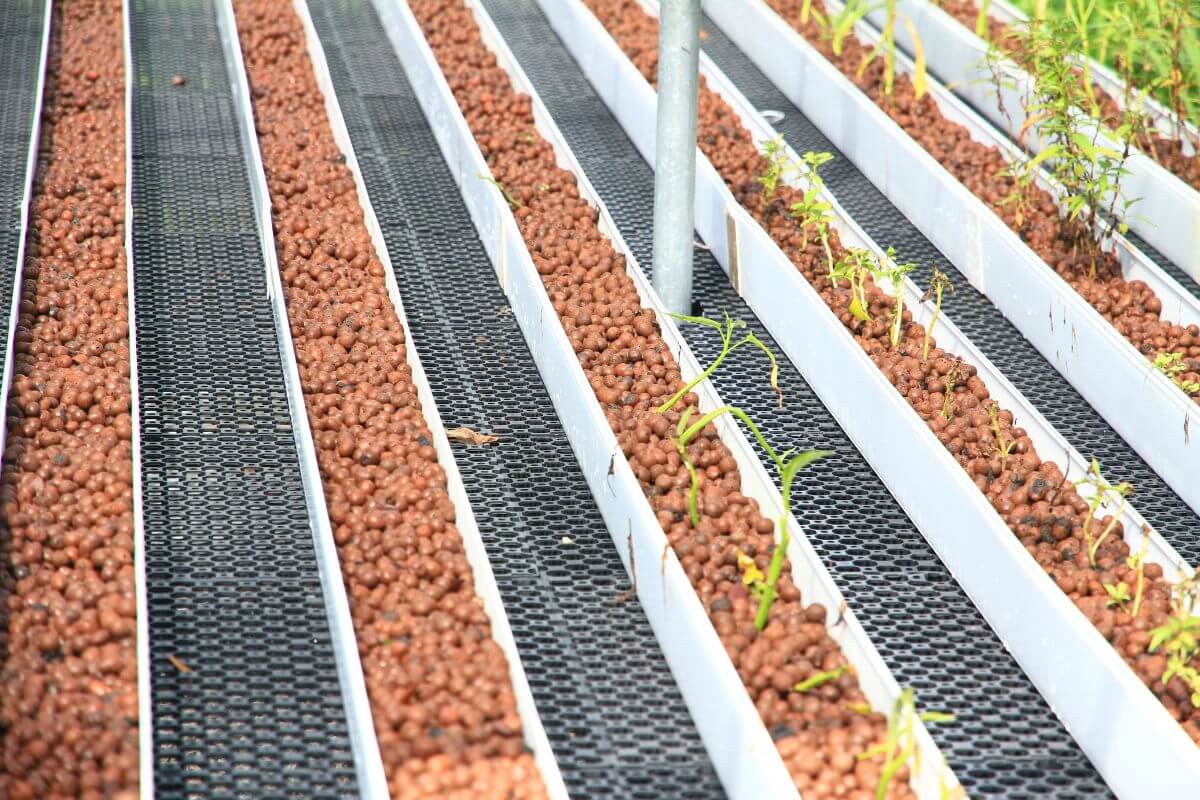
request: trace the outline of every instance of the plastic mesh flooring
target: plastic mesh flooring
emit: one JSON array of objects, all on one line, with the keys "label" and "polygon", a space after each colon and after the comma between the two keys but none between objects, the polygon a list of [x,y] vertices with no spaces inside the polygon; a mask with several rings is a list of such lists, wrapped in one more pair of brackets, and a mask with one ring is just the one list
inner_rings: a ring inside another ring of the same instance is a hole
[{"label": "plastic mesh flooring", "polygon": [[[169,3],[139,0],[130,8],[135,85],[133,192],[134,253],[156,785],[160,797],[356,797],[354,769],[285,390],[263,262],[212,2]],[[171,655],[192,668],[184,675],[169,662]],[[174,74],[187,78],[185,86],[171,86]]]},{"label": "plastic mesh flooring", "polygon": [[[26,162],[34,123],[33,116],[37,98],[37,84],[42,65],[41,54],[45,9],[44,0],[22,0],[8,5],[0,15],[0,153],[4,157],[0,167],[0,302],[3,336],[7,341],[9,314],[12,303],[13,283],[17,268],[18,249],[22,235],[20,217],[26,182]],[[4,371],[9,348],[6,340],[0,351],[0,375]]]},{"label": "plastic mesh flooring", "polygon": [[[972,797],[1039,798],[1088,798],[1109,796],[1102,780],[910,521],[791,364],[781,364],[781,384],[788,406],[781,412],[764,380],[760,361],[747,353],[732,356],[714,380],[724,400],[745,409],[783,444],[832,449],[837,454],[810,467],[793,491],[804,529],[899,682],[915,687],[921,706],[957,713],[956,724],[932,727],[933,736]],[[530,0],[483,0],[487,8],[549,109],[644,269],[651,264],[653,174]],[[711,315],[725,310],[748,321],[751,329],[778,352],[777,346],[732,289],[712,255],[697,250],[694,278],[701,312]],[[700,328],[684,326],[683,332],[703,363],[716,355],[716,340]],[[885,203],[858,211],[860,223],[898,213]],[[744,84],[746,75],[736,71],[732,77]],[[709,24],[708,48],[715,38]]]},{"label": "plastic mesh flooring", "polygon": [[571,795],[580,798],[713,798],[723,792],[636,597],[617,602],[630,583],[466,210],[369,0],[344,0],[338,3],[310,3],[338,96],[393,263],[407,318],[446,426],[465,425],[500,436],[496,446],[459,449],[455,452],[542,720]]}]

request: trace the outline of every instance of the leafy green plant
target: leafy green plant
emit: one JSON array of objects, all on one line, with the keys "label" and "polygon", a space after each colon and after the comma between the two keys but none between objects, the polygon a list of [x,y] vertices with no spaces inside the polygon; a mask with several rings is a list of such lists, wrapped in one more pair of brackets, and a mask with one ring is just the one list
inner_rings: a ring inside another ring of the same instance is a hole
[{"label": "leafy green plant", "polygon": [[870,6],[866,0],[848,0],[837,14],[833,15],[826,20],[822,20],[826,38],[830,40],[833,53],[838,56],[842,55],[845,38],[851,33],[854,27],[860,20],[880,6]]},{"label": "leafy green plant", "polygon": [[894,349],[898,348],[901,340],[903,321],[904,297],[904,278],[915,270],[918,265],[913,262],[907,262],[901,263],[896,261],[894,248],[890,246],[886,250],[884,262],[879,267],[879,277],[886,277],[891,283],[895,297],[895,304],[889,334],[891,344]]},{"label": "leafy green plant", "polygon": [[764,142],[762,154],[766,162],[763,174],[756,179],[763,188],[763,195],[764,205],[768,204],[773,199],[778,187],[779,183],[792,168],[788,162],[785,145],[781,136],[777,135],[772,139]]},{"label": "leafy green plant", "polygon": [[721,335],[722,343],[721,351],[705,370],[690,381],[656,409],[660,413],[665,413],[702,382],[712,376],[728,356],[743,346],[750,345],[756,347],[766,355],[770,363],[770,385],[779,397],[780,407],[784,398],[778,384],[778,363],[774,354],[753,332],[747,332],[735,342],[735,335],[747,326],[743,320],[734,320],[725,312],[723,321],[719,322],[709,318],[670,313],[671,317],[678,321],[702,325],[714,329]]},{"label": "leafy green plant", "polygon": [[1109,598],[1107,603],[1108,607],[1123,607],[1130,599],[1129,588],[1124,581],[1120,581],[1116,585],[1105,583],[1103,586]]},{"label": "leafy green plant", "polygon": [[843,675],[851,670],[850,665],[841,665],[832,670],[817,672],[792,687],[793,691],[800,693],[806,693],[823,685],[837,680]]},{"label": "leafy green plant", "polygon": [[913,688],[904,688],[896,700],[888,720],[888,732],[885,740],[857,756],[858,760],[867,760],[883,756],[885,760],[876,789],[876,800],[885,800],[889,786],[900,769],[917,755],[917,746],[915,734],[917,721],[934,724],[955,722],[955,715],[930,711],[918,712],[915,703],[915,694]]},{"label": "leafy green plant", "polygon": [[974,28],[976,35],[986,40],[989,36],[989,19],[988,15],[990,7],[990,0],[980,0],[978,13]]},{"label": "leafy green plant", "polygon": [[865,285],[866,278],[873,273],[877,268],[869,251],[857,248],[849,248],[835,263],[830,272],[830,279],[836,285],[843,280],[848,281],[851,289],[851,301],[849,307],[850,314],[861,321],[870,321],[871,317],[868,308]]},{"label": "leafy green plant", "polygon": [[1016,443],[1004,435],[999,416],[999,404],[993,400],[988,407],[988,411],[1002,472],[1006,469],[1007,461]]},{"label": "leafy green plant", "polygon": [[930,285],[923,296],[922,301],[927,301],[932,298],[935,302],[934,310],[925,332],[922,349],[922,361],[927,360],[930,346],[935,328],[940,316],[944,293],[948,290],[952,292],[956,289],[947,275],[935,267],[932,271]]},{"label": "leafy green plant", "polygon": [[1200,653],[1200,616],[1195,616],[1196,596],[1195,580],[1183,580],[1173,588],[1172,606],[1173,614],[1161,625],[1152,630],[1147,650],[1152,653],[1162,650],[1167,658],[1167,666],[1162,678],[1164,686],[1176,675],[1185,683],[1190,691],[1190,701],[1194,707],[1200,708],[1200,672],[1191,664]]},{"label": "leafy green plant", "polygon": [[516,210],[524,206],[519,200],[514,198],[502,184],[489,176],[479,175],[480,179],[494,186],[501,194],[509,206],[511,210]]},{"label": "leafy green plant", "polygon": [[[1090,21],[1097,7],[1097,0],[1066,0],[1065,7],[1068,18],[1075,27],[1076,41],[1078,45],[1078,51],[1086,53],[1090,51],[1089,42]],[[1093,87],[1091,72],[1091,62],[1085,57],[1082,61],[1082,80],[1088,102],[1087,108],[1091,110],[1093,116],[1099,116],[1099,110]]]},{"label": "leafy green plant", "polygon": [[[1133,491],[1133,485],[1125,482],[1112,486],[1102,477],[1098,461],[1093,458],[1086,476],[1077,486],[1087,485],[1092,489],[1091,496],[1087,499],[1089,510],[1083,526],[1083,535],[1088,551],[1089,564],[1094,567],[1096,563],[1096,554],[1103,541],[1109,536],[1119,523],[1119,519],[1124,510],[1127,498]],[[1120,499],[1119,509],[1099,536],[1092,536],[1091,526],[1096,522],[1095,516],[1110,494],[1116,494]]]},{"label": "leafy green plant", "polygon": [[818,153],[810,151],[802,155],[800,168],[802,172],[802,177],[809,187],[802,193],[802,200],[792,204],[789,210],[790,215],[799,222],[802,236],[802,246],[807,247],[810,228],[815,231],[817,238],[822,243],[830,273],[834,268],[834,260],[829,241],[829,225],[832,221],[832,205],[821,198],[825,184],[819,173],[819,168],[833,159],[832,155],[826,152]]},{"label": "leafy green plant", "polygon": [[1182,375],[1188,371],[1188,367],[1182,361],[1182,355],[1177,352],[1161,352],[1155,358],[1153,364],[1154,368],[1166,376],[1182,390],[1189,395],[1200,393],[1200,383],[1183,379]]}]

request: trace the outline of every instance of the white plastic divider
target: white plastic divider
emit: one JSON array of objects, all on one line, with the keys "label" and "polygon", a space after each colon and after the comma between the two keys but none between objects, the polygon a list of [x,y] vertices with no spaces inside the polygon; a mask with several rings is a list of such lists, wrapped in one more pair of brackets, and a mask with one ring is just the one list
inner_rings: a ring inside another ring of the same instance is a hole
[{"label": "white plastic divider", "polygon": [[[243,145],[246,149],[267,270],[268,292],[272,301],[288,387],[289,403],[301,461],[324,593],[338,661],[339,676],[350,727],[362,797],[388,798],[387,781],[379,751],[343,580],[327,512],[292,342],[274,242],[269,195],[253,122],[253,113],[231,0],[224,0],[223,40],[237,52],[227,62],[237,73],[235,87]],[[388,293],[404,331],[406,357],[439,462],[446,474],[448,491],[456,512],[456,522],[474,578],[474,588],[490,620],[493,638],[506,655],[524,735],[551,800],[566,800],[567,793],[536,708],[473,511],[404,312],[389,255],[338,104],[323,51],[304,0],[293,0],[293,8],[305,29],[306,46],[336,142],[354,178],[359,201],[372,244],[384,269]]]},{"label": "white plastic divider", "polygon": [[360,797],[386,799],[389,795],[363,676],[357,643],[330,522],[298,370],[276,254],[269,193],[259,151],[251,101],[232,0],[217,0],[216,9],[219,30],[255,212],[255,219],[263,254],[267,298],[271,303],[292,424],[327,616],[354,759]]},{"label": "white plastic divider", "polygon": [[[734,798],[798,798],[798,793],[746,691],[612,433],[546,293],[511,212],[499,193],[479,177],[492,175],[408,6],[393,0],[373,0],[455,178],[513,310],[641,602],[726,791]],[[484,9],[474,0],[467,0],[487,45],[518,91],[531,96],[537,130],[553,145],[559,165],[576,175],[581,196],[599,211],[599,228],[623,254],[643,305],[655,311],[664,339],[677,359],[685,381],[703,372],[639,267],[553,121]],[[795,532],[788,551],[794,580],[808,601],[825,605],[830,633],[850,661],[873,708],[888,712],[901,690],[795,521],[791,516],[788,528]],[[785,513],[780,496],[739,427],[726,415],[716,421],[719,434],[737,460],[743,479],[742,492],[756,500],[765,516],[778,519]],[[916,732],[919,754],[913,784],[920,797],[933,798],[958,785],[923,725]],[[704,382],[696,388],[705,410],[723,405],[710,383]]]},{"label": "white plastic divider", "polygon": [[[1035,562],[965,472],[889,382],[759,224],[737,203],[707,159],[698,153],[697,226],[707,245],[733,278],[736,287],[879,474],[1108,782],[1122,796],[1169,796],[1172,788],[1200,778],[1200,751],[1117,653]],[[539,0],[552,25],[646,159],[654,163],[654,91],[595,18],[581,3]],[[935,332],[941,347],[976,366],[995,399],[1014,414],[1042,455],[1058,460],[1069,474],[1083,478],[1088,464],[943,315]],[[760,145],[775,133],[709,60],[702,56],[701,69],[709,87],[723,95]],[[1171,581],[1193,572],[1158,535],[1150,531],[1150,561],[1161,564]],[[834,205],[835,225],[845,243],[880,251],[828,195]],[[927,326],[933,310],[910,281],[905,282],[906,301],[916,320]],[[1135,549],[1148,525],[1129,506],[1120,517]],[[758,45],[784,63],[785,52],[764,41]],[[1103,513],[1117,512],[1111,497]]]},{"label": "white plastic divider", "polygon": [[[1004,78],[1002,91],[997,95],[992,69],[988,62],[988,44],[955,18],[927,0],[898,0],[896,8],[900,17],[910,19],[922,42],[930,71],[944,81],[952,83],[957,93],[985,115],[991,122],[1015,136],[1025,124],[1026,116],[1022,99],[1030,95],[1033,82],[1026,72],[1009,59],[1002,57]],[[1126,165],[1129,173],[1122,182],[1124,197],[1140,199],[1127,220],[1132,229],[1187,273],[1200,281],[1200,192],[1140,151],[1134,150]],[[895,33],[896,42],[910,53],[913,48],[913,39],[906,25],[897,25]],[[1101,126],[1097,141],[1120,152],[1107,130]],[[1038,136],[1028,135],[1027,144],[1036,151],[1043,145]],[[883,25],[883,12],[877,10],[867,16],[877,25]]]},{"label": "white plastic divider", "polygon": [[[133,70],[130,2],[122,2],[124,89],[124,141],[125,195],[124,246],[126,257],[128,345],[130,367],[132,499],[136,609],[136,649],[138,684],[139,792],[141,797],[154,797],[154,749],[146,574],[144,510],[142,476],[139,375],[137,352],[137,332],[133,237],[133,94],[136,78]],[[21,285],[18,281],[13,292]]]},{"label": "white plastic divider", "polygon": [[[1200,425],[1200,408],[1152,364],[995,214],[761,0],[722,0],[704,5],[711,18],[797,107],[810,117],[843,153],[961,270],[1167,483],[1200,514],[1200,428],[1194,436],[1192,418]],[[1162,317],[1184,324],[1200,324],[1200,302],[1118,235],[1111,240],[1127,278],[1146,281],[1163,303]],[[947,118],[966,127],[974,140],[1000,149],[1010,160],[1020,157],[1017,148],[932,78],[927,89]],[[898,53],[896,70],[911,75],[912,62]],[[862,23],[855,32],[871,43],[878,34]],[[1059,196],[1050,180],[1039,180],[1041,187]]]}]

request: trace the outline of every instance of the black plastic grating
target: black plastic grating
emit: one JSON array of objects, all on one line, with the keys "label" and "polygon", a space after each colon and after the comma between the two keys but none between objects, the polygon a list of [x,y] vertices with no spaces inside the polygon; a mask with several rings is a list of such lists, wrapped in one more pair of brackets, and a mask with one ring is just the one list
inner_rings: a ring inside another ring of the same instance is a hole
[{"label": "black plastic grating", "polygon": [[[570,793],[578,798],[713,798],[723,793],[651,630],[635,598],[617,602],[630,583],[575,460],[563,430],[448,170],[394,54],[380,45],[387,41],[369,0],[310,4],[354,145],[394,265],[407,317],[446,425],[466,425],[501,437],[494,447],[455,449],[457,458],[543,722]],[[390,97],[357,96],[355,75],[386,76]],[[339,35],[352,30],[354,41],[343,44]],[[366,65],[366,51],[379,62]]]},{"label": "black plastic grating", "polygon": [[[226,75],[212,2],[188,3],[186,13],[173,4],[138,1],[130,9],[135,85],[133,123],[133,220],[144,502],[156,788],[158,796],[207,798],[294,797],[347,798],[357,796],[352,758],[265,279],[263,256],[227,78],[219,87],[214,78]],[[208,86],[171,84],[174,75],[213,77]],[[172,655],[192,668],[185,676],[170,663]]]},{"label": "black plastic grating", "polygon": [[[932,727],[931,733],[972,797],[1037,798],[1087,798],[1108,796],[1102,780],[933,552],[792,365],[781,364],[781,385],[788,405],[781,413],[762,377],[761,360],[745,350],[730,357],[714,381],[724,400],[747,410],[779,444],[832,449],[837,453],[806,470],[794,491],[803,528],[900,684],[914,686],[922,706],[957,713],[956,724]],[[644,269],[650,266],[654,176],[530,0],[484,0],[485,6],[536,87]],[[709,315],[728,309],[778,352],[778,348],[735,292],[711,255],[697,250],[694,294]],[[701,328],[684,326],[683,332],[702,363],[716,356],[716,341]]]},{"label": "black plastic grating", "polygon": [[[45,6],[43,0],[20,0],[7,6],[0,16],[0,155],[0,284],[0,315],[6,340],[20,243],[25,231],[21,230],[21,214],[26,184],[26,163],[33,131],[38,79],[40,74]],[[0,351],[0,375],[4,372],[10,343],[6,341]]]},{"label": "black plastic grating", "polygon": [[[821,172],[838,199],[878,244],[895,246],[901,258],[940,268],[953,276],[957,291],[945,295],[943,310],[973,343],[1084,457],[1096,457],[1110,478],[1130,482],[1137,488],[1132,503],[1145,518],[1190,564],[1200,562],[1200,527],[1197,516],[1014,327],[896,208],[766,79],[714,24],[705,18],[705,50],[755,106],[783,111],[786,118],[775,126],[796,150],[830,151],[838,157]],[[1196,283],[1168,264],[1168,272],[1194,291]],[[927,284],[927,272],[917,282]]]}]

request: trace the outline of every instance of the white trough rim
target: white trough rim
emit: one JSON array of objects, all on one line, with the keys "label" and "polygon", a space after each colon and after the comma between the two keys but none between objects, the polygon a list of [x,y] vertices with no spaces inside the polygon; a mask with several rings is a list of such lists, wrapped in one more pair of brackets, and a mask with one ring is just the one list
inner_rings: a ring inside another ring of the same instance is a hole
[{"label": "white trough rim", "polygon": [[[1015,135],[1025,121],[1024,107],[1019,101],[1031,81],[1027,73],[1010,59],[1001,58],[1006,78],[1004,112],[997,103],[987,62],[988,44],[952,16],[927,0],[897,0],[897,14],[910,19],[922,38],[930,72],[947,81],[954,81],[955,91],[970,100],[996,125],[1008,128]],[[1129,226],[1194,279],[1200,280],[1200,192],[1135,147],[1126,165],[1129,172],[1122,183],[1125,196],[1141,198],[1128,218]],[[912,37],[906,26],[899,26],[895,34],[897,44],[910,52],[914,49]],[[1101,143],[1116,148],[1107,132],[1092,119],[1091,125]],[[1028,144],[1035,151],[1040,148],[1040,137],[1032,136]],[[875,11],[866,17],[881,26],[881,12]],[[832,8],[842,8],[841,0],[825,0]]]},{"label": "white trough rim", "polygon": [[[768,59],[765,53],[743,45],[743,50],[798,107],[805,103],[796,95],[818,76],[836,95],[844,111],[840,121],[813,117],[827,135],[913,222],[1022,333],[1198,514],[1200,510],[1200,485],[1193,476],[1200,463],[1200,442],[1191,443],[1190,419],[1200,420],[1200,408],[1151,363],[995,214],[761,0],[710,0],[705,9],[726,32],[739,29],[731,38],[767,36],[793,59]],[[1126,278],[1146,281],[1163,301],[1164,316],[1183,324],[1200,323],[1200,302],[1122,237],[1111,238]],[[927,89],[947,118],[965,127],[975,141],[999,148],[1011,161],[1018,148],[930,76]],[[894,151],[891,162],[876,149],[864,153],[859,131],[845,117],[855,113]],[[1033,313],[1028,296],[1017,297],[1008,283],[1019,278],[1031,283],[1050,303],[1046,318]],[[912,61],[897,52],[896,70],[911,75]],[[855,32],[871,43],[879,34],[861,22]],[[1038,184],[1057,197],[1055,186],[1043,175]],[[1105,383],[1121,386],[1121,396],[1105,391]],[[1168,427],[1157,423],[1162,420],[1178,420]],[[959,223],[957,232],[948,233],[951,223]],[[933,197],[915,195],[920,189]],[[1135,413],[1124,413],[1127,404]]]},{"label": "white trough rim", "polygon": [[[381,759],[347,597],[327,510],[288,320],[274,240],[269,194],[253,123],[253,113],[231,0],[223,0],[223,34],[231,72],[235,72],[235,92],[243,146],[246,150],[266,268],[268,293],[273,307],[295,435],[304,479],[309,513],[354,755],[361,797],[389,798],[387,778]],[[493,638],[506,654],[526,744],[530,747],[547,791],[553,800],[564,800],[567,794],[536,709],[473,512],[426,374],[415,347],[395,280],[392,265],[334,92],[328,66],[305,1],[293,0],[293,7],[305,31],[307,49],[335,139],[354,178],[365,223],[385,273],[387,291],[405,333],[405,352],[424,418],[430,429],[438,461],[446,473],[448,491],[456,511],[456,522],[473,575],[475,589],[490,620]]]},{"label": "white trough rim", "polygon": [[[1128,745],[1098,736],[1088,723],[1096,719],[1092,696],[1081,696],[1080,683],[1109,690],[1125,703],[1113,713],[1152,734],[1146,741],[1156,743],[1146,757],[1200,778],[1200,762],[1193,743],[1108,643],[1036,564],[961,468],[862,351],[760,226],[737,204],[703,154],[698,152],[697,223],[706,242],[727,270],[730,262],[775,263],[775,270],[742,270],[739,289],[795,363],[807,362],[839,377],[823,385],[804,374],[889,486],[1005,642],[1040,689],[1115,788],[1144,786],[1145,770],[1120,771],[1129,761]],[[648,161],[653,162],[653,90],[591,13],[578,2],[564,6],[545,0],[540,4],[556,30]],[[912,469],[889,471],[886,464],[895,443],[859,438],[872,425],[860,421],[885,418],[896,414],[912,435],[925,438],[933,457],[930,461],[958,491],[940,498],[949,504],[919,506],[896,487],[911,481]],[[1085,463],[979,353],[971,352],[971,359],[999,402],[1029,417],[1021,422],[1042,454],[1063,452],[1072,466]],[[827,343],[850,340],[833,365],[814,363],[802,344],[815,338],[786,335],[786,327],[822,313],[830,324]],[[702,54],[700,67],[710,86],[725,97],[760,141],[774,133]],[[990,540],[962,546],[954,540],[954,526],[943,521],[951,503],[966,501],[971,523],[990,529]],[[846,364],[855,364],[873,374],[866,382],[884,403],[871,413],[854,408],[857,386],[838,393],[837,379],[853,380]],[[1192,575],[1190,568],[1152,531],[1149,560],[1162,559],[1166,576]],[[943,348],[953,352],[955,343],[970,351],[965,339],[945,317],[939,336]],[[1134,545],[1140,544],[1143,519],[1128,506],[1121,518]],[[1004,570],[1023,581],[1018,597],[996,596]],[[1062,653],[1098,665],[1086,674],[1052,660]],[[1020,623],[1039,617],[1062,635],[1028,633]],[[1039,597],[1044,604],[1023,620],[1012,609],[1027,605],[1029,597]],[[869,243],[852,222],[844,223],[847,243]],[[930,306],[910,305],[916,320],[927,323]],[[579,40],[590,35],[595,46],[610,51],[584,50]],[[814,314],[796,314],[798,301],[810,301]],[[640,112],[649,122],[631,131],[630,120]],[[995,560],[979,558],[978,546],[990,547]],[[960,579],[960,570],[976,570],[975,582]],[[1066,636],[1078,650],[1062,647],[1061,636]],[[941,525],[938,537],[926,531]],[[1117,510],[1107,504],[1105,514]]]},{"label": "white trough rim", "polygon": [[[477,176],[491,174],[432,54],[407,6],[391,0],[374,0],[450,165],[524,332],[627,569],[635,576],[635,587],[727,791],[735,798],[798,797],[797,791],[712,626],[618,446],[552,308],[506,202]],[[518,91],[530,95],[537,128],[554,147],[559,165],[576,175],[581,196],[600,212],[599,229],[626,258],[627,271],[634,280],[644,306],[656,311],[664,339],[678,360],[685,381],[702,371],[653,291],[562,136],[486,12],[475,0],[467,0],[487,45]],[[842,622],[829,630],[855,668],[861,687],[874,707],[887,710],[901,691],[804,536],[794,516],[789,519],[793,578],[809,602],[820,602],[827,607],[827,625],[841,613]],[[777,520],[784,510],[778,493],[737,425],[725,415],[716,421],[720,436],[736,457],[743,476],[742,492],[758,501],[763,514]],[[922,797],[939,797],[942,789],[958,785],[922,724],[916,736],[923,766],[917,786]],[[706,410],[723,405],[707,380],[696,387]],[[696,669],[708,660],[714,673]]]}]

